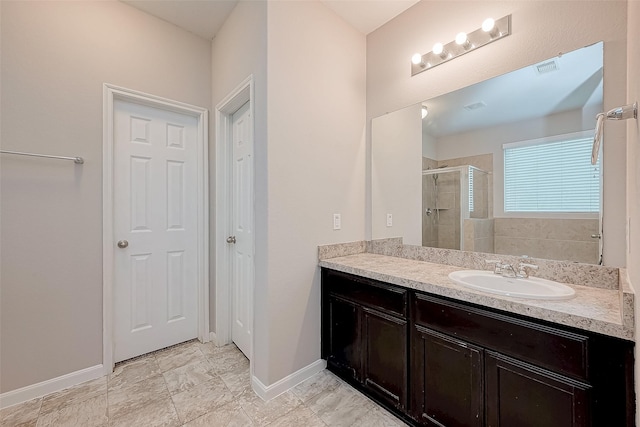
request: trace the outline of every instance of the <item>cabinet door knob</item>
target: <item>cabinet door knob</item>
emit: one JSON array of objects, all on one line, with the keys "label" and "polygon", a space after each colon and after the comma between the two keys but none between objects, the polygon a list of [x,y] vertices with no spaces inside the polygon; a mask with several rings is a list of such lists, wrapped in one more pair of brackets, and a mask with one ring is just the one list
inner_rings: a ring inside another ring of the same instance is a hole
[{"label": "cabinet door knob", "polygon": [[235,244],[236,242],[236,237],[234,236],[230,236],[228,237],[227,237],[226,241],[227,243],[231,243]]}]

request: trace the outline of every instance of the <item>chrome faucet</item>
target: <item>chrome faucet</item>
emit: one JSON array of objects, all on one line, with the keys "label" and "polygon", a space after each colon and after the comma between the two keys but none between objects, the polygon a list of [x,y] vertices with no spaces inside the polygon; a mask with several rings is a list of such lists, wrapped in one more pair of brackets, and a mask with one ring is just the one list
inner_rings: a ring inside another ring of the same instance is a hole
[{"label": "chrome faucet", "polygon": [[485,263],[488,264],[493,264],[494,266],[494,274],[502,275],[502,271],[503,265],[500,260],[485,260]]},{"label": "chrome faucet", "polygon": [[538,266],[533,264],[522,262],[521,261],[518,265],[519,270],[517,278],[518,277],[523,278],[527,278],[531,275],[531,270],[538,270]]},{"label": "chrome faucet", "polygon": [[485,260],[485,263],[494,265],[494,274],[501,275],[508,278],[527,278],[531,275],[531,270],[537,270],[539,267],[536,265],[526,262],[524,262],[530,260],[527,256],[523,256],[520,260],[517,266],[517,270],[513,265],[508,263],[504,264],[498,260]]},{"label": "chrome faucet", "polygon": [[503,264],[502,267],[502,276],[510,278],[518,278],[520,277],[513,265],[509,264]]}]

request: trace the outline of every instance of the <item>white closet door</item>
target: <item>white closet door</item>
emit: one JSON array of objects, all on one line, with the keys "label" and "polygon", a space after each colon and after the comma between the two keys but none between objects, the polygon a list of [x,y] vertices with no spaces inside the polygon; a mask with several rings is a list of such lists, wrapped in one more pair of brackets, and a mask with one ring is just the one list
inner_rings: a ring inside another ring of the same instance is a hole
[{"label": "white closet door", "polygon": [[197,254],[197,119],[190,116],[124,101],[116,101],[114,107],[115,166],[114,171],[114,240],[119,243],[115,253],[114,316],[114,357],[117,362],[197,337],[198,323]]}]

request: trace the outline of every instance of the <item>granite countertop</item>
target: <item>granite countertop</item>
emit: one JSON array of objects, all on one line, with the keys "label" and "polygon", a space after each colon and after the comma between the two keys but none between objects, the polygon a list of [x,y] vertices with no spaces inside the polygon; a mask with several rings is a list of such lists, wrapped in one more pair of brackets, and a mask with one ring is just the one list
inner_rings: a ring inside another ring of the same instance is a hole
[{"label": "granite countertop", "polygon": [[604,289],[595,287],[566,284],[576,290],[576,296],[569,300],[557,301],[514,298],[486,293],[458,285],[447,277],[450,272],[465,269],[460,267],[369,253],[356,254],[321,260],[319,266],[430,293],[551,322],[629,340],[634,340],[633,325],[633,304],[626,303],[629,299],[623,295],[623,289]]}]

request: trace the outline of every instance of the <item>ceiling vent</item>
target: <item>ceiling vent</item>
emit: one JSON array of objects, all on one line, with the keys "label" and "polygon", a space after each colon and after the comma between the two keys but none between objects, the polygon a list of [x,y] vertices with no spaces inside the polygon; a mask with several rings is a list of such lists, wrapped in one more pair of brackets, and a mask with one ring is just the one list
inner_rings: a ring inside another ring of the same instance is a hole
[{"label": "ceiling vent", "polygon": [[559,70],[558,64],[555,60],[551,60],[535,65],[536,72],[540,75],[549,73],[554,72]]},{"label": "ceiling vent", "polygon": [[473,103],[465,105],[463,108],[467,110],[471,111],[479,109],[486,107],[486,103],[485,103],[481,101],[479,102]]}]

